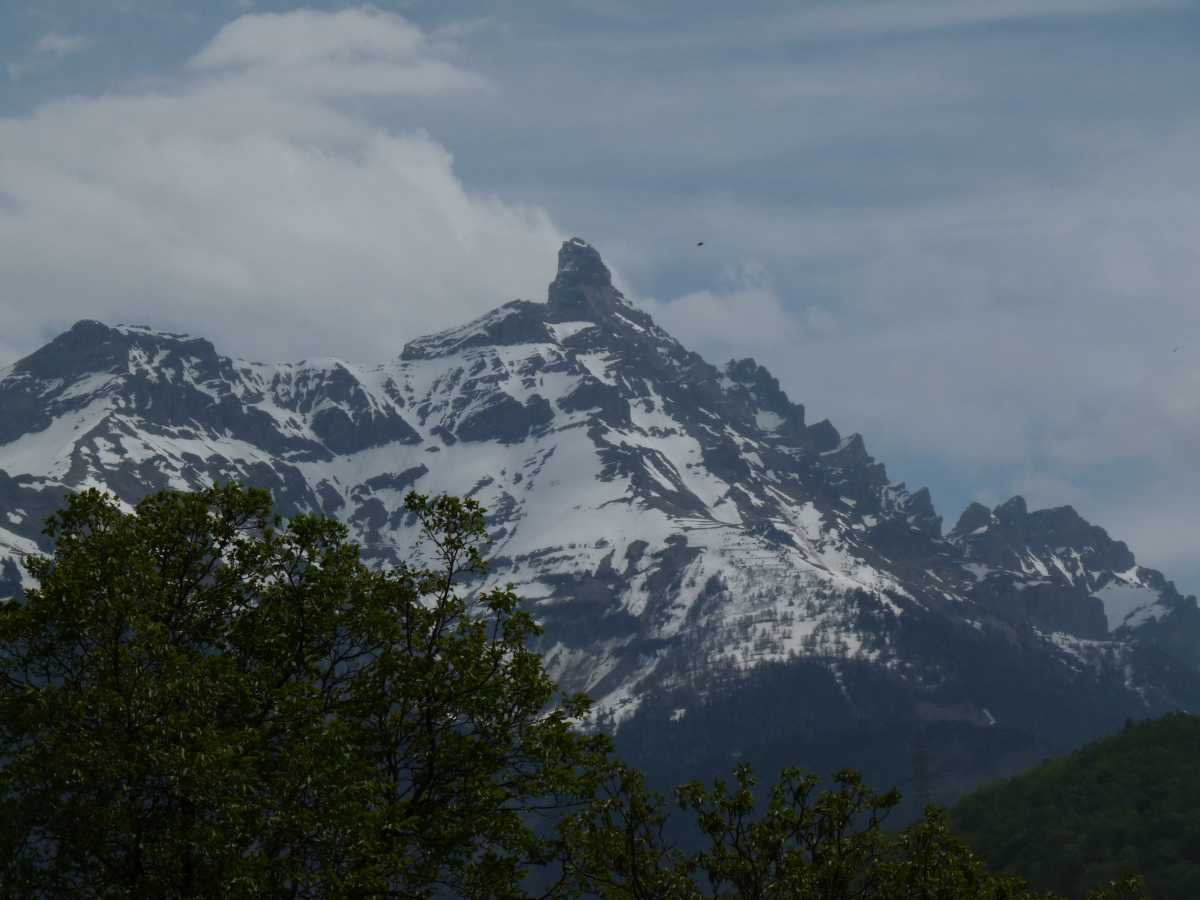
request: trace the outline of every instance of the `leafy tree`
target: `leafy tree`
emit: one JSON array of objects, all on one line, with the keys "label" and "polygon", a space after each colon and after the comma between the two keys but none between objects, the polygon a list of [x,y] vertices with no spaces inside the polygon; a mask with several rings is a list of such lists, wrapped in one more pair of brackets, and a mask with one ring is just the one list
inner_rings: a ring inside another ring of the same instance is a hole
[{"label": "leafy tree", "polygon": [[46,526],[57,555],[27,564],[39,586],[0,608],[0,888],[4,896],[383,896],[426,897],[447,889],[461,896],[518,896],[525,868],[555,855],[552,831],[535,827],[537,813],[587,798],[607,751],[607,740],[574,730],[587,708],[584,698],[559,698],[527,641],[538,629],[509,589],[465,594],[458,579],[482,569],[483,512],[474,501],[409,495],[405,503],[431,543],[434,565],[373,572],[362,564],[344,526],[328,519],[299,516],[285,523],[272,516],[267,492],[230,485],[190,494],[162,493],[146,498],[129,514],[96,490],[77,495]]},{"label": "leafy tree", "polygon": [[924,821],[894,836],[882,828],[888,812],[900,802],[896,790],[881,794],[866,788],[857,772],[836,772],[831,789],[819,791],[817,778],[794,769],[785,770],[768,795],[765,812],[756,816],[756,781],[749,766],[737,765],[733,787],[719,781],[710,788],[694,781],[676,790],[677,806],[690,814],[700,837],[700,849],[687,854],[662,840],[668,812],[662,798],[650,793],[639,773],[625,768],[590,809],[572,817],[568,826],[575,855],[566,863],[590,893],[612,900],[648,900],[659,897],[824,900],[923,898],[942,900],[1015,900],[1035,897],[1016,879],[992,875],[967,847],[948,834],[942,812],[931,805]]},{"label": "leafy tree", "polygon": [[[483,569],[484,513],[474,501],[409,495],[405,503],[429,542],[432,564],[377,572],[362,565],[343,525],[320,517],[274,518],[267,493],[231,485],[191,494],[157,493],[128,513],[96,490],[77,495],[46,525],[57,554],[27,564],[39,587],[0,608],[0,895],[18,897],[528,897],[537,866],[542,896],[653,900],[722,898],[1024,900],[1035,897],[1016,878],[995,875],[947,829],[945,815],[930,806],[923,821],[894,835],[882,827],[899,794],[869,791],[853,771],[839,772],[829,790],[796,770],[786,770],[759,813],[754,776],[747,765],[736,768],[734,785],[685,784],[674,798],[699,842],[686,851],[667,838],[670,809],[638,772],[611,759],[609,740],[577,730],[588,709],[584,697],[560,697],[527,643],[539,630],[511,590],[465,590]],[[1106,887],[1103,900],[1142,896],[1133,881]]]},{"label": "leafy tree", "polygon": [[[769,791],[764,811],[757,812],[756,782],[750,767],[737,765],[733,787],[719,781],[710,788],[694,781],[676,790],[676,807],[690,814],[700,848],[688,853],[666,840],[669,809],[661,797],[648,790],[641,773],[619,765],[590,808],[567,819],[568,854],[563,865],[582,894],[613,900],[732,898],[746,900],[1053,900],[1053,895],[1035,892],[1017,877],[993,873],[969,847],[949,831],[945,810],[930,804],[920,822],[893,834],[882,828],[889,812],[900,802],[899,792],[877,793],[865,787],[857,773],[848,770],[835,773],[831,788],[820,791],[816,777],[789,768]],[[1109,884],[1090,895],[1091,900],[1144,900],[1146,894],[1139,878]]]}]

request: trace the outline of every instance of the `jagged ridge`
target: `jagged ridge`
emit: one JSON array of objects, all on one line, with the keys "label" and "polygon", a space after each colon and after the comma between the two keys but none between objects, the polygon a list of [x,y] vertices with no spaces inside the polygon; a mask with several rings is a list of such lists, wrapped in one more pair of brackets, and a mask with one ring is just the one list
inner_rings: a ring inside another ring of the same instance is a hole
[{"label": "jagged ridge", "polygon": [[468,493],[487,505],[495,538],[493,578],[514,582],[546,625],[545,659],[565,687],[590,691],[600,715],[616,725],[642,710],[665,710],[673,722],[773,665],[809,665],[853,716],[865,716],[875,701],[847,673],[869,671],[899,697],[893,705],[916,718],[956,717],[988,728],[997,721],[1031,729],[1033,718],[977,684],[954,649],[969,646],[1037,673],[1021,683],[1047,711],[1087,683],[1110,694],[1112,714],[1163,709],[1200,701],[1200,686],[1170,668],[1156,646],[1193,665],[1200,642],[1195,599],[1180,597],[1162,575],[1136,565],[1128,549],[1066,508],[1029,513],[1020,497],[992,510],[974,504],[945,538],[928,492],[891,481],[857,434],[843,437],[828,420],[810,425],[767,369],[746,358],[717,368],[685,348],[619,293],[595,248],[576,238],[563,244],[546,304],[517,299],[463,326],[409,342],[395,359],[370,367],[329,360],[272,365],[227,359],[203,339],[84,321],[0,375],[0,585],[17,590],[21,555],[47,549],[39,524],[69,490],[98,484],[130,502],[160,487],[187,489],[234,477],[272,489],[282,512],[319,511],[344,518],[372,562],[387,565],[415,552],[401,501],[407,489]]}]

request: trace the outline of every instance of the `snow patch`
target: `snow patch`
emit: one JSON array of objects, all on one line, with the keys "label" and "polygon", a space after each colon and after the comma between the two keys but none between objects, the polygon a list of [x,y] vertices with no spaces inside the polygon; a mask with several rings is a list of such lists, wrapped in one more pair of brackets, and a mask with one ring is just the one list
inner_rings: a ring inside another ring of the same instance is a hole
[{"label": "snow patch", "polygon": [[1167,611],[1161,606],[1159,593],[1153,589],[1139,584],[1130,584],[1114,581],[1094,592],[1103,604],[1110,633],[1123,626],[1134,627],[1150,620],[1158,620]]},{"label": "snow patch", "polygon": [[778,429],[782,425],[784,421],[783,417],[773,412],[762,410],[755,410],[755,421],[758,428],[765,432],[772,432]]},{"label": "snow patch", "polygon": [[561,342],[587,329],[595,327],[595,323],[587,321],[575,321],[571,322],[554,323],[547,326],[557,341]]},{"label": "snow patch", "polygon": [[992,570],[989,566],[976,563],[965,563],[962,567],[974,577],[975,581],[981,581],[985,579]]}]

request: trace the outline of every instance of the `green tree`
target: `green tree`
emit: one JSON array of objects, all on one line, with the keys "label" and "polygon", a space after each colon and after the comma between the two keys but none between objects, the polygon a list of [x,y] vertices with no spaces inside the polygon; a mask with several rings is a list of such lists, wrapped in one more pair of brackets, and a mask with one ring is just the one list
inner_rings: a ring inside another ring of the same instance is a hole
[{"label": "green tree", "polygon": [[[835,773],[831,788],[821,790],[815,777],[790,768],[768,792],[764,809],[758,810],[755,776],[747,765],[736,766],[733,786],[719,781],[710,788],[694,781],[676,790],[676,809],[689,815],[698,848],[687,853],[666,839],[670,809],[663,799],[649,790],[641,773],[619,765],[591,806],[567,819],[564,868],[581,894],[612,900],[701,900],[707,898],[758,900],[1053,900],[1053,894],[1034,892],[1021,878],[992,872],[968,846],[949,831],[945,810],[929,804],[922,820],[896,833],[882,827],[900,798],[895,790],[880,794],[865,787],[858,773],[847,770]],[[1094,892],[1090,900],[1145,900],[1145,891],[1140,879],[1129,879]]]},{"label": "green tree", "polygon": [[[27,565],[38,586],[0,610],[0,894],[13,897],[528,897],[536,866],[543,896],[651,900],[795,898],[799,900],[1023,900],[1034,896],[1016,878],[995,875],[947,829],[945,815],[930,806],[923,821],[894,835],[882,828],[899,795],[870,791],[853,771],[839,772],[825,791],[814,777],[787,769],[759,811],[751,768],[737,766],[734,785],[692,783],[677,789],[675,805],[700,843],[686,851],[667,838],[670,809],[637,772],[611,759],[608,738],[580,732],[587,699],[559,695],[527,643],[539,630],[510,589],[479,590],[485,515],[474,501],[409,495],[405,503],[429,542],[431,564],[375,571],[363,566],[344,526],[322,517],[273,517],[267,493],[231,485],[191,494],[161,492],[128,511],[95,490],[75,496],[46,526],[57,552]],[[1103,900],[1143,896],[1139,882],[1132,880],[1104,888]]]},{"label": "green tree", "polygon": [[268,493],[231,485],[188,494],[166,492],[149,497],[128,513],[96,490],[78,494],[46,526],[57,554],[27,564],[38,586],[0,609],[0,888],[4,896],[380,896],[425,897],[447,890],[464,897],[518,896],[525,869],[556,855],[552,829],[536,828],[536,815],[586,799],[606,757],[608,741],[575,730],[587,707],[581,697],[560,698],[527,643],[538,628],[510,590],[463,592],[459,578],[482,570],[483,512],[474,501],[409,495],[405,503],[430,541],[432,566],[373,571],[362,564],[344,526],[328,519],[298,516],[285,523],[272,515]]}]

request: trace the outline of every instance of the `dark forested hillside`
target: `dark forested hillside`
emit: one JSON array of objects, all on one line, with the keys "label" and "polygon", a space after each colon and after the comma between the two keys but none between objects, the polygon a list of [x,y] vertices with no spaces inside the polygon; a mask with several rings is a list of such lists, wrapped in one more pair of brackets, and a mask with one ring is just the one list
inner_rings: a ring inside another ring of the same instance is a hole
[{"label": "dark forested hillside", "polygon": [[1095,742],[1064,758],[1047,761],[1020,776],[986,786],[965,798],[952,810],[953,825],[995,868],[1027,878],[1038,886],[1079,898],[1090,888],[1126,872],[1141,871],[1154,898],[1200,898],[1200,717],[1180,713],[1126,726],[1118,735]]}]

